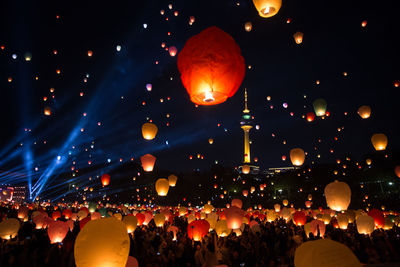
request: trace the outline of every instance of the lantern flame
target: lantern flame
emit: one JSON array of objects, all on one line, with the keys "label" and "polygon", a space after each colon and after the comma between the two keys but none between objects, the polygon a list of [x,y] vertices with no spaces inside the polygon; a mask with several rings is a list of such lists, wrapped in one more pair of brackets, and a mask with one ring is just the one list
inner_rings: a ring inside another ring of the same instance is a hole
[{"label": "lantern flame", "polygon": [[205,99],[204,97],[203,101],[209,103],[215,101],[215,100],[211,91],[206,91],[205,94]]}]

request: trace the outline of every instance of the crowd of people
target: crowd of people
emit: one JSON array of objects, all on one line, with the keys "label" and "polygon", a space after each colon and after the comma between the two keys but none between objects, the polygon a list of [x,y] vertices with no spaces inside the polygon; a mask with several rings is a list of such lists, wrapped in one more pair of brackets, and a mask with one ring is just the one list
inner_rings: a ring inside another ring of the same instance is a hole
[{"label": "crowd of people", "polygon": [[[162,227],[157,227],[152,220],[147,226],[138,226],[130,236],[130,255],[136,258],[140,266],[152,267],[163,266],[183,266],[212,267],[220,265],[233,266],[260,266],[275,267],[294,266],[294,256],[297,247],[307,240],[313,240],[322,238],[335,240],[349,247],[357,257],[361,263],[367,264],[388,263],[400,262],[400,232],[399,227],[395,226],[390,230],[377,229],[370,236],[359,234],[354,224],[350,224],[347,230],[338,229],[327,224],[323,238],[319,233],[315,237],[311,234],[307,237],[303,227],[281,219],[271,222],[262,222],[255,218],[259,225],[258,231],[253,231],[247,224],[242,231],[233,232],[224,237],[218,237],[215,231],[211,231],[200,241],[192,241],[187,234],[187,217],[177,217]],[[74,242],[80,230],[79,222],[75,222],[73,230],[69,231],[62,243],[51,244],[46,229],[35,229],[35,224],[30,220],[22,222],[17,237],[1,241],[0,266],[5,267],[17,267],[30,266],[34,267],[45,266],[70,267],[75,266],[74,253]],[[16,217],[16,211],[3,206],[0,210],[1,219]],[[173,233],[166,230],[171,223],[180,229],[175,238]]]}]

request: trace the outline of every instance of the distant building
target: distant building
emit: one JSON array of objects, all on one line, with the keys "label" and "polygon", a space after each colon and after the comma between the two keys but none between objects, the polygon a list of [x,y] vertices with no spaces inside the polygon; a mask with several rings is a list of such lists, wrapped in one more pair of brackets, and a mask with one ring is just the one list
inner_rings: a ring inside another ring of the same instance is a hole
[{"label": "distant building", "polygon": [[273,176],[274,175],[281,173],[283,173],[296,170],[300,168],[299,167],[295,167],[294,166],[290,167],[283,167],[269,168],[263,172],[265,173],[264,174]]},{"label": "distant building", "polygon": [[12,200],[15,202],[22,202],[26,201],[26,198],[27,190],[26,186],[14,186],[13,189],[14,189],[13,196]]}]

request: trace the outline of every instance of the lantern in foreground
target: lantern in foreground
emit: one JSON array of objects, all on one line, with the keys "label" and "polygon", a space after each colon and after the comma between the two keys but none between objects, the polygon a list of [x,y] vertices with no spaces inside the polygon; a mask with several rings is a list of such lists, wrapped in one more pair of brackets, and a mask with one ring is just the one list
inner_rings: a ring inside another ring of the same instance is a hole
[{"label": "lantern in foreground", "polygon": [[168,176],[169,186],[174,187],[176,186],[177,178],[177,176],[172,174]]},{"label": "lantern in foreground", "polygon": [[388,140],[385,134],[381,133],[377,133],[379,134],[375,134],[371,137],[371,141],[375,149],[375,150],[380,151],[385,150],[387,146],[388,142]]},{"label": "lantern in foreground", "polygon": [[356,221],[357,229],[360,234],[370,234],[374,231],[375,227],[374,217],[373,219],[371,216],[365,215],[361,215],[357,217]]},{"label": "lantern in foreground", "polygon": [[153,171],[154,165],[155,165],[156,157],[150,154],[145,154],[147,155],[143,155],[140,159],[141,159],[142,166],[144,171],[149,172]]},{"label": "lantern in foreground", "polygon": [[299,166],[303,165],[303,164],[305,160],[305,153],[303,149],[299,148],[293,148],[295,149],[291,149],[290,153],[290,157],[291,161],[294,166]]},{"label": "lantern in foreground", "polygon": [[234,206],[227,209],[225,210],[225,214],[227,223],[227,227],[230,229],[238,229],[241,227],[243,219],[245,212],[239,208]]},{"label": "lantern in foreground", "polygon": [[195,241],[201,241],[202,238],[208,233],[210,226],[210,224],[205,220],[195,220],[197,221],[193,221],[188,225],[188,229],[187,230],[189,238]]},{"label": "lantern in foreground", "polygon": [[349,186],[344,182],[342,182],[334,181],[326,186],[324,190],[324,192],[326,200],[328,207],[332,209],[332,210],[339,211],[346,210],[350,203],[351,199],[351,191]]},{"label": "lantern in foreground", "polygon": [[360,267],[362,266],[357,258],[350,249],[346,246],[338,242],[328,239],[320,239],[318,240],[305,242],[297,248],[295,252],[294,263],[295,267],[320,267],[345,266]]},{"label": "lantern in foreground", "polygon": [[246,22],[245,25],[245,30],[246,32],[250,32],[252,29],[252,23],[250,22]]},{"label": "lantern in foreground", "polygon": [[52,244],[55,243],[59,243],[63,241],[69,230],[69,225],[65,222],[61,221],[57,221],[52,223],[51,223],[48,228],[47,231],[49,238]]},{"label": "lantern in foreground", "polygon": [[144,123],[142,126],[142,132],[143,138],[147,140],[151,140],[154,139],[158,131],[158,129],[156,125],[152,123]]},{"label": "lantern in foreground", "polygon": [[108,174],[104,174],[101,176],[101,180],[103,187],[109,185],[110,179],[110,175]]},{"label": "lantern in foreground", "polygon": [[18,219],[12,218],[8,218],[10,219],[6,219],[0,223],[0,238],[8,240],[8,239],[13,238],[18,234],[18,231],[20,227],[20,223],[19,223]]},{"label": "lantern in foreground", "polygon": [[369,118],[371,114],[371,110],[370,106],[364,105],[360,107],[357,112],[362,119],[367,119]]},{"label": "lantern in foreground", "polygon": [[75,241],[74,251],[75,263],[77,267],[96,267],[100,266],[115,267],[125,267],[129,253],[130,246],[130,242],[126,227],[122,222],[112,217],[109,218],[101,219],[88,222],[84,228],[79,233]]},{"label": "lantern in foreground", "polygon": [[310,231],[315,237],[318,236],[318,230],[319,232],[320,237],[324,237],[325,231],[326,229],[325,224],[323,221],[319,220],[314,220],[310,222]]},{"label": "lantern in foreground", "polygon": [[302,43],[304,34],[301,32],[297,32],[293,35],[294,41],[295,39],[296,44],[300,44]]},{"label": "lantern in foreground", "polygon": [[169,181],[167,179],[161,178],[157,180],[155,186],[157,193],[160,196],[166,196],[168,192],[169,188]]},{"label": "lantern in foreground", "polygon": [[181,79],[183,84],[190,96],[192,102],[199,105],[213,105],[222,103],[234,95],[240,86],[245,74],[245,64],[239,47],[231,36],[217,27],[213,26],[206,29],[189,39],[178,56],[178,68],[181,74]]},{"label": "lantern in foreground", "polygon": [[277,14],[282,5],[282,0],[253,0],[253,2],[260,16],[266,18],[271,17]]},{"label": "lantern in foreground", "polygon": [[314,110],[316,115],[319,116],[324,116],[326,112],[327,107],[327,103],[324,99],[320,98],[318,99],[316,99],[313,103]]}]

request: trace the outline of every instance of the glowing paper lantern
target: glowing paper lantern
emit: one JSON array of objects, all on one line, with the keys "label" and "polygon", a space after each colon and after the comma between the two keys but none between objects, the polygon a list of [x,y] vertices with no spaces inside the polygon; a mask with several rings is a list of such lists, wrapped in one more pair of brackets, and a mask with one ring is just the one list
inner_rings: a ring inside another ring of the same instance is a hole
[{"label": "glowing paper lantern", "polygon": [[346,267],[360,267],[362,266],[357,258],[350,249],[346,246],[338,242],[327,239],[320,239],[318,240],[305,242],[298,247],[295,252],[294,263],[295,267],[335,267],[339,266]]},{"label": "glowing paper lantern", "polygon": [[282,0],[253,0],[253,2],[260,16],[266,18],[271,17],[277,14],[282,4]]},{"label": "glowing paper lantern", "polygon": [[237,208],[241,209],[243,204],[241,200],[239,199],[233,199],[231,202],[231,206],[233,207],[237,207]]},{"label": "glowing paper lantern", "polygon": [[201,241],[201,240],[208,232],[210,227],[209,223],[205,220],[198,220],[196,221],[192,221],[188,226],[187,232],[190,239],[194,240],[195,241]]},{"label": "glowing paper lantern", "polygon": [[159,196],[166,196],[168,192],[169,188],[169,181],[167,179],[161,178],[157,180],[155,186],[157,192]]},{"label": "glowing paper lantern", "polygon": [[324,99],[320,98],[318,99],[316,99],[313,103],[314,110],[316,115],[319,116],[324,116],[326,113],[327,106],[327,102]]},{"label": "glowing paper lantern", "polygon": [[108,174],[104,174],[101,176],[101,180],[103,187],[109,185],[110,179],[110,175]]},{"label": "glowing paper lantern", "polygon": [[314,121],[315,117],[314,113],[312,112],[308,112],[306,117],[308,122],[310,122]]},{"label": "glowing paper lantern", "polygon": [[357,112],[362,119],[368,119],[370,117],[371,113],[371,107],[369,106],[364,105],[360,107]]},{"label": "glowing paper lantern", "polygon": [[374,231],[375,227],[375,222],[373,217],[366,215],[361,215],[357,217],[356,221],[357,229],[360,234],[370,234]]},{"label": "glowing paper lantern", "polygon": [[248,190],[243,190],[242,193],[244,197],[247,197],[248,195]]},{"label": "glowing paper lantern", "polygon": [[396,176],[399,178],[400,178],[400,166],[396,166],[394,171],[395,171]]},{"label": "glowing paper lantern", "polygon": [[169,47],[168,51],[169,49],[169,52],[170,56],[174,57],[177,53],[177,48],[174,46],[170,46],[172,47]]},{"label": "glowing paper lantern", "polygon": [[108,218],[88,222],[86,226],[80,231],[75,241],[74,252],[76,267],[95,267],[99,266],[116,267],[125,267],[129,253],[130,246],[130,242],[125,225],[120,221],[112,217]]},{"label": "glowing paper lantern", "polygon": [[147,140],[151,140],[154,139],[158,131],[158,129],[156,125],[152,123],[144,123],[142,126],[142,132],[143,138]]},{"label": "glowing paper lantern", "polygon": [[305,153],[303,149],[299,148],[292,148],[290,152],[290,157],[291,161],[294,166],[299,166],[303,165],[303,164],[305,160]]},{"label": "glowing paper lantern", "polygon": [[231,231],[231,229],[228,229],[227,223],[226,220],[221,220],[216,223],[215,230],[218,236],[221,237],[228,236]]},{"label": "glowing paper lantern", "polygon": [[155,215],[154,218],[154,222],[157,227],[163,227],[164,224],[166,219],[164,214],[160,213],[159,213]]},{"label": "glowing paper lantern", "polygon": [[377,209],[373,209],[368,212],[368,216],[372,217],[374,220],[376,228],[382,228],[384,226],[385,222],[384,216],[382,211],[381,211]]},{"label": "glowing paper lantern", "polygon": [[134,232],[138,224],[138,218],[135,216],[125,216],[122,221],[125,224],[127,231],[128,234]]},{"label": "glowing paper lantern", "polygon": [[214,208],[213,206],[209,204],[205,204],[203,208],[203,209],[205,213],[206,214],[210,214]]},{"label": "glowing paper lantern", "polygon": [[290,202],[286,199],[285,198],[282,202],[282,204],[286,207],[289,203]]},{"label": "glowing paper lantern", "polygon": [[57,221],[52,223],[51,223],[48,228],[47,231],[49,238],[52,244],[55,243],[59,243],[63,241],[69,230],[69,225],[65,222],[61,221]]},{"label": "glowing paper lantern", "polygon": [[52,112],[50,107],[45,107],[44,110],[44,115],[49,116],[50,116]]},{"label": "glowing paper lantern", "polygon": [[211,137],[208,141],[210,145],[213,144],[214,141]]},{"label": "glowing paper lantern", "polygon": [[250,32],[252,29],[252,23],[250,22],[246,22],[244,26],[245,26],[245,30],[246,32]]},{"label": "glowing paper lantern", "polygon": [[296,225],[301,226],[305,224],[306,222],[306,218],[305,214],[301,211],[296,211],[293,215],[293,220],[295,224]]},{"label": "glowing paper lantern", "polygon": [[312,202],[307,200],[305,203],[306,208],[310,208],[312,204]]},{"label": "glowing paper lantern", "polygon": [[242,173],[245,174],[249,174],[250,172],[250,166],[248,165],[243,165],[242,168]]},{"label": "glowing paper lantern", "polygon": [[141,213],[138,213],[135,215],[137,219],[137,225],[140,226],[143,224],[146,218],[146,217],[145,215]]},{"label": "glowing paper lantern", "polygon": [[20,227],[20,223],[19,223],[18,219],[12,218],[11,218],[3,220],[0,224],[0,238],[8,240],[8,239],[13,238],[18,234],[18,231]]},{"label": "glowing paper lantern", "polygon": [[342,229],[347,229],[349,221],[348,217],[344,214],[338,214],[336,219],[337,219],[338,224],[341,230]]},{"label": "glowing paper lantern", "polygon": [[227,227],[230,229],[239,229],[241,226],[242,222],[245,212],[239,208],[234,206],[233,206],[223,212],[225,212],[225,214],[227,223]]},{"label": "glowing paper lantern", "polygon": [[320,233],[320,237],[323,237],[325,233],[325,228],[326,230],[325,223],[323,221],[319,220],[314,220],[310,222],[310,232],[315,236],[319,235],[318,234],[318,229]]},{"label": "glowing paper lantern", "polygon": [[170,174],[168,178],[169,184],[170,187],[175,187],[177,180],[178,179],[177,176],[172,174],[171,176]]},{"label": "glowing paper lantern", "polygon": [[380,151],[385,150],[387,146],[388,142],[388,140],[385,134],[381,133],[377,133],[379,134],[375,134],[371,137],[371,141],[375,149],[375,150]]},{"label": "glowing paper lantern", "polygon": [[339,211],[346,210],[350,203],[351,199],[351,192],[350,188],[346,183],[342,182],[334,181],[326,186],[324,192],[326,200],[328,207],[332,209],[332,210]]},{"label": "glowing paper lantern", "polygon": [[280,204],[275,204],[274,207],[275,212],[279,213],[281,209],[281,208]]},{"label": "glowing paper lantern", "polygon": [[63,210],[62,214],[64,217],[64,218],[68,220],[70,217],[71,219],[72,213],[73,212],[69,209],[64,209],[66,210]]},{"label": "glowing paper lantern", "polygon": [[27,218],[28,212],[29,211],[27,207],[21,206],[20,206],[18,210],[17,218],[18,217],[20,219],[24,219],[26,216]]},{"label": "glowing paper lantern", "polygon": [[192,102],[199,105],[214,105],[222,103],[234,95],[240,86],[245,74],[245,64],[239,47],[231,36],[217,27],[213,26],[206,29],[189,39],[178,56],[178,68],[181,74],[181,79],[183,84],[190,96]]},{"label": "glowing paper lantern", "polygon": [[150,154],[145,154],[147,155],[143,155],[140,159],[141,159],[142,166],[144,171],[149,172],[153,171],[154,165],[155,165],[156,157]]},{"label": "glowing paper lantern", "polygon": [[300,44],[302,43],[304,34],[301,32],[297,32],[293,35],[294,41],[295,39],[296,44]]},{"label": "glowing paper lantern", "polygon": [[143,214],[145,215],[145,220],[143,221],[143,225],[148,225],[149,222],[153,219],[153,215],[152,212],[147,211]]},{"label": "glowing paper lantern", "polygon": [[139,266],[138,262],[136,258],[132,256],[129,256],[126,264],[126,267],[137,267]]}]

